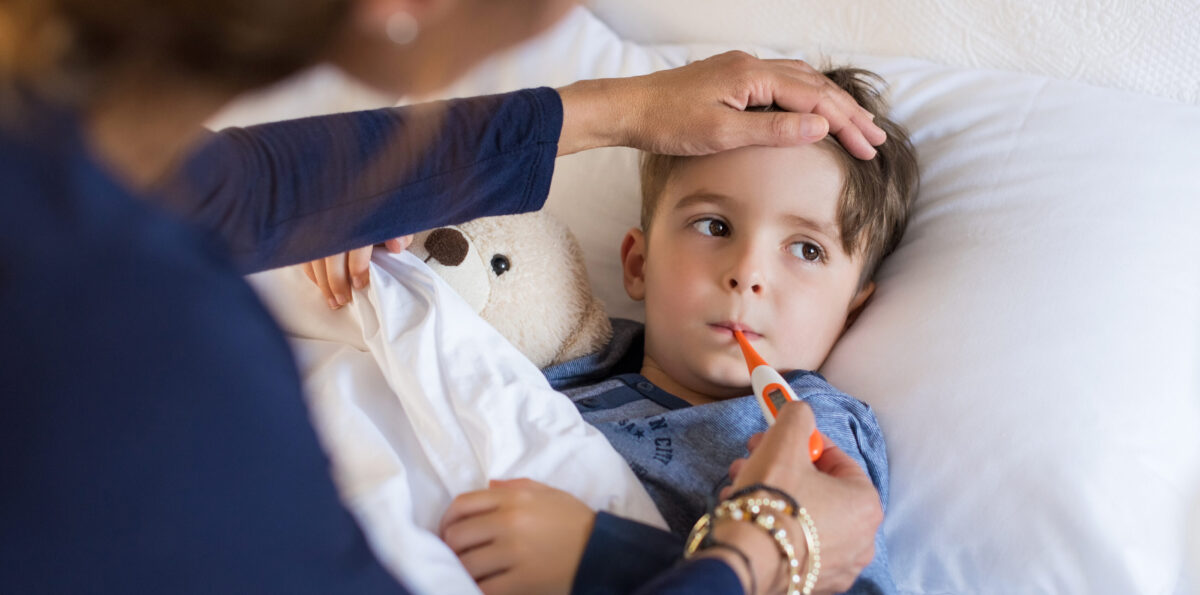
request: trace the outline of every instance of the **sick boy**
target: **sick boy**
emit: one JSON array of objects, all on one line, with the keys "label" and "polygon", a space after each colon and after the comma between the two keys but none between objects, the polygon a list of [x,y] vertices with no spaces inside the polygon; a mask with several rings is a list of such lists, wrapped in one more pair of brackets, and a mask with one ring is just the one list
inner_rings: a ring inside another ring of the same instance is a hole
[{"label": "sick boy", "polygon": [[[602,513],[595,514],[570,496],[529,480],[495,483],[492,489],[459,496],[444,519],[442,535],[486,591],[541,589],[613,592],[629,590],[679,557],[681,539],[712,504],[733,459],[744,455],[748,437],[767,428],[754,396],[748,396],[750,375],[732,331],[741,330],[764,359],[782,372],[798,396],[812,405],[820,431],[866,470],[886,507],[888,491],[887,460],[881,432],[871,408],[829,385],[816,371],[872,294],[874,271],[900,240],[917,187],[917,161],[904,129],[886,118],[870,72],[840,68],[824,73],[872,113],[889,136],[872,161],[857,160],[831,137],[816,144],[784,148],[749,147],[702,157],[647,155],[643,158],[641,227],[628,232],[621,245],[625,289],[632,299],[645,302],[645,326],[616,320],[614,340],[604,351],[545,370],[553,385],[573,398],[586,420],[600,429],[631,465],[666,518],[674,536]],[[860,575],[851,592],[894,592],[881,531],[876,536],[875,560]]]}]

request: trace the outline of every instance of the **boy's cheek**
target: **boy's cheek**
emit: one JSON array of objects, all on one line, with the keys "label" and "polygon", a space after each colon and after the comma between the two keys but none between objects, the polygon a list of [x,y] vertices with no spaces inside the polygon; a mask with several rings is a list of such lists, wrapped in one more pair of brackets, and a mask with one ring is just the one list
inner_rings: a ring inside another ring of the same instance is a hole
[{"label": "boy's cheek", "polygon": [[778,368],[790,370],[816,370],[821,366],[841,334],[842,323],[836,314],[830,314],[828,317],[810,321],[806,324],[793,325],[791,331],[781,329],[773,349],[777,354],[777,360],[767,360]]}]

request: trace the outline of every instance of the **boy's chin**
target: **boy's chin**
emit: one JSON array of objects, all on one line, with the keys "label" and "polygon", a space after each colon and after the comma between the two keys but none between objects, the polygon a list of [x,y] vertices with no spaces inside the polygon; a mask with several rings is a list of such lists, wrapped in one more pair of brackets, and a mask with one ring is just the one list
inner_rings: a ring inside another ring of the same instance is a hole
[{"label": "boy's chin", "polygon": [[705,379],[706,383],[705,392],[715,399],[727,399],[750,395],[752,391],[747,372],[743,369],[735,373],[716,373],[708,375]]}]

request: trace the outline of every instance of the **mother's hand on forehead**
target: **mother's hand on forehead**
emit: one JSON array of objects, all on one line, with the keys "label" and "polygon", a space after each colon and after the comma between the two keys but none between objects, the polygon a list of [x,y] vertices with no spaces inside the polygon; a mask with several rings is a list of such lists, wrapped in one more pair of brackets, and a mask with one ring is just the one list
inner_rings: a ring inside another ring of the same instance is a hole
[{"label": "mother's hand on forehead", "polygon": [[[763,60],[735,50],[677,68],[638,77],[577,82],[559,90],[564,106],[564,122],[559,152],[560,156],[596,146],[626,145],[661,154],[700,155],[749,145],[786,146],[815,142],[832,133],[853,156],[869,160],[877,154],[874,146],[884,143],[887,134],[873,122],[874,116],[817,70],[800,60]],[[746,107],[775,104],[787,112],[745,112]]]}]

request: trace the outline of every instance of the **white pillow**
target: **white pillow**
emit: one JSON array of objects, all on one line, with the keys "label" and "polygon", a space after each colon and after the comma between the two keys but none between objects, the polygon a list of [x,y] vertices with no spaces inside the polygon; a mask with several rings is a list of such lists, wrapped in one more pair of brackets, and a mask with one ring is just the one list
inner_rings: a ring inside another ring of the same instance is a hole
[{"label": "white pillow", "polygon": [[707,41],[728,43],[754,40],[757,44],[825,52],[851,51],[876,55],[917,57],[947,65],[1034,73],[1155,95],[1200,105],[1200,11],[1195,0],[763,0],[736,2],[721,0],[590,0],[586,3],[621,36],[646,43]]},{"label": "white pillow", "polygon": [[[893,492],[885,527],[895,581],[905,593],[1170,593],[1182,588],[1183,549],[1200,448],[1200,165],[1200,107],[1030,75],[950,68],[912,59],[834,56],[835,60],[875,70],[890,82],[895,117],[910,129],[920,157],[922,188],[905,240],[879,271],[877,295],[822,368],[834,384],[875,406],[889,444]],[[623,40],[581,8],[540,39],[482,66],[446,95],[469,95],[587,78],[638,74],[714,53],[716,46],[639,46]],[[622,294],[617,242],[638,217],[636,154],[628,149],[606,149],[559,159],[548,208],[574,228],[585,250],[593,285],[615,315],[640,317],[640,310]],[[763,56],[781,55],[767,48],[741,47]]]}]

